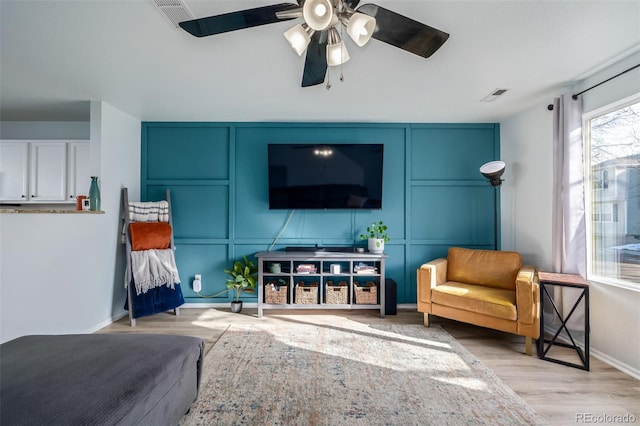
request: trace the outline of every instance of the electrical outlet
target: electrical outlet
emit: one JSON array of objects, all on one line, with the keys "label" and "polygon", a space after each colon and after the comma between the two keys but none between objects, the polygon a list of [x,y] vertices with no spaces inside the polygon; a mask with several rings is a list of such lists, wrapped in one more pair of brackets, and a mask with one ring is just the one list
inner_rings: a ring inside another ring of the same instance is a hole
[{"label": "electrical outlet", "polygon": [[198,292],[201,291],[202,287],[201,278],[201,274],[196,274],[194,279],[192,285],[194,292]]}]

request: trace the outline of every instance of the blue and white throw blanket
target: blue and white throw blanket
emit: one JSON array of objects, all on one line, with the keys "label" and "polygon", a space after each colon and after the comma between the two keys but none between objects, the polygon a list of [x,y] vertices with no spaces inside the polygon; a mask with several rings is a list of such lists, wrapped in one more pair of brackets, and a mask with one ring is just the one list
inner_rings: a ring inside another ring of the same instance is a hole
[{"label": "blue and white throw blanket", "polygon": [[157,202],[129,202],[128,211],[129,209],[129,218],[130,222],[169,222],[169,206],[168,201],[159,201]]}]

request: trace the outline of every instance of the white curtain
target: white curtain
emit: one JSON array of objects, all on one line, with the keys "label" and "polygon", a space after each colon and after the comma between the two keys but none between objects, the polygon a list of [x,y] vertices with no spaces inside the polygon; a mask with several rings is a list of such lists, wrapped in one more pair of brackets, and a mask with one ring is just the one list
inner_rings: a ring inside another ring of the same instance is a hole
[{"label": "white curtain", "polygon": [[573,274],[586,275],[586,243],[584,181],[584,159],[582,128],[582,97],[574,101],[569,93],[554,99],[553,154],[553,188],[552,260],[554,272]]},{"label": "white curtain", "polygon": [[[552,259],[553,272],[576,274],[586,278],[586,233],[583,135],[582,128],[582,98],[572,99],[572,94],[566,94],[554,99],[553,140],[553,170]],[[562,314],[566,315],[574,304],[579,290],[554,286],[553,297]],[[575,329],[584,330],[584,310],[575,312],[568,323]]]}]

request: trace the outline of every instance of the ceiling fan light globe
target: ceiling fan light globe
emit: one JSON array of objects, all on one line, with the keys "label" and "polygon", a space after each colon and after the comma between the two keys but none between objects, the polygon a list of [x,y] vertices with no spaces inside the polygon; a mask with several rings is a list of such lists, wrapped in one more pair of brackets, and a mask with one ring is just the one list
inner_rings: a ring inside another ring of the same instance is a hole
[{"label": "ceiling fan light globe", "polygon": [[348,51],[346,47],[341,40],[338,43],[329,45],[327,47],[327,66],[337,66],[347,62],[350,58]]},{"label": "ceiling fan light globe", "polygon": [[333,6],[330,0],[306,0],[303,7],[303,18],[308,26],[314,30],[319,31],[327,29],[335,19]]},{"label": "ceiling fan light globe", "polygon": [[285,32],[284,35],[287,40],[296,53],[300,56],[304,53],[311,40],[311,36],[304,28],[300,23]]},{"label": "ceiling fan light globe", "polygon": [[365,45],[371,38],[376,26],[376,19],[363,13],[354,13],[349,20],[347,27],[347,32],[356,44],[361,47]]}]

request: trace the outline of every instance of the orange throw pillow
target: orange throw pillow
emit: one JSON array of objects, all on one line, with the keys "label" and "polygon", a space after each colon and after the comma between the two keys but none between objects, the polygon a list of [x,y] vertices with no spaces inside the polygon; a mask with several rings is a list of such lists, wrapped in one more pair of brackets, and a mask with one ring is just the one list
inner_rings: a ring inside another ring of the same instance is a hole
[{"label": "orange throw pillow", "polygon": [[130,232],[133,251],[156,249],[166,249],[170,247],[172,230],[170,224],[165,222],[136,222],[130,224]]}]

